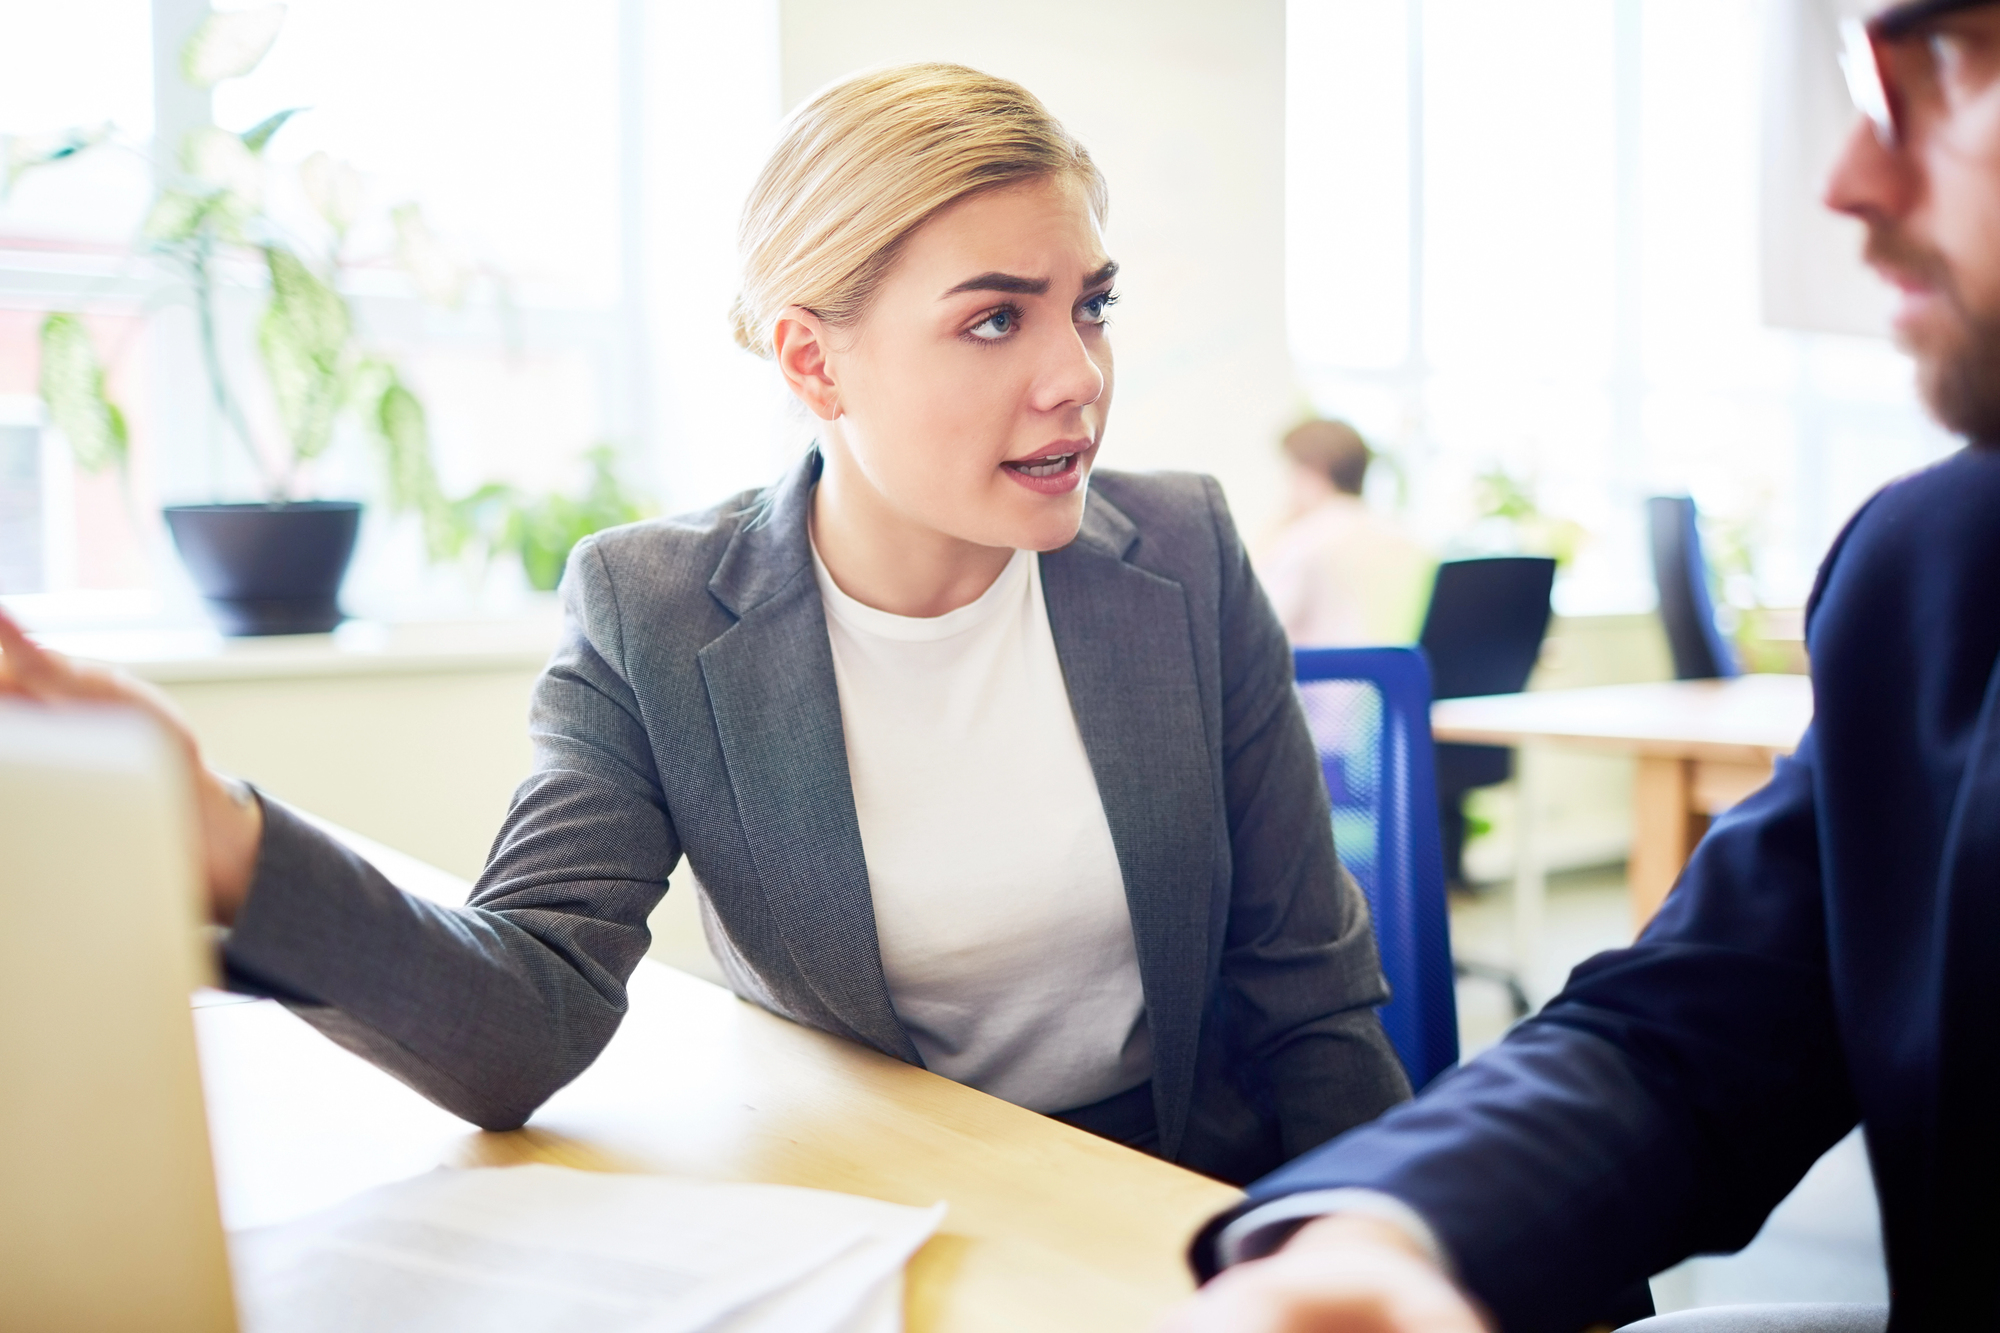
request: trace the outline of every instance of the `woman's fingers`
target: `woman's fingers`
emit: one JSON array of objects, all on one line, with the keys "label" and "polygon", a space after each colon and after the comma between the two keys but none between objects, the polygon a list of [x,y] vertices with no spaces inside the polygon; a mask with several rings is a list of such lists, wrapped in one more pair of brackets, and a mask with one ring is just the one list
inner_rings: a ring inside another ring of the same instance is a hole
[{"label": "woman's fingers", "polygon": [[0,610],[0,693],[48,704],[87,703],[118,705],[139,709],[152,716],[182,747],[191,762],[198,762],[198,746],[175,706],[158,689],[122,672],[87,663],[78,663],[35,642],[4,610]]},{"label": "woman's fingers", "polygon": [[134,697],[143,687],[106,669],[79,665],[63,655],[36,643],[4,610],[0,610],[0,668],[4,668],[7,692],[45,702],[95,702],[126,703],[154,710],[151,698]]},{"label": "woman's fingers", "polygon": [[232,921],[248,893],[260,847],[263,821],[261,805],[243,788],[206,768],[191,730],[170,700],[155,687],[124,673],[88,663],[77,663],[36,643],[4,610],[0,610],[0,694],[44,704],[85,703],[121,705],[148,713],[180,748],[195,799],[212,918],[225,926]]},{"label": "woman's fingers", "polygon": [[0,609],[0,689],[11,694],[40,697],[43,690],[54,689],[61,673],[60,668],[48,651],[35,643],[4,609]]}]

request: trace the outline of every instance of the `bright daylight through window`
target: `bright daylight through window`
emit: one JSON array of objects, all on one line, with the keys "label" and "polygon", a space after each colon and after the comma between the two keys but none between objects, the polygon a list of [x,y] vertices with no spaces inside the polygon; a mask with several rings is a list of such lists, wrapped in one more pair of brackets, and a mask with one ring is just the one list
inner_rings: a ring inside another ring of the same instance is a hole
[{"label": "bright daylight through window", "polygon": [[[344,599],[355,614],[407,615],[487,597],[485,550],[515,547],[538,582],[532,534],[553,497],[598,494],[599,458],[637,495],[657,489],[640,451],[634,340],[623,338],[618,27],[616,0],[582,0],[534,24],[482,23],[475,8],[442,0],[306,0],[222,9],[241,28],[210,36],[201,72],[186,44],[210,13],[201,0],[68,0],[10,9],[0,55],[0,126],[8,173],[0,205],[0,593],[81,597],[190,600],[158,515],[163,504],[264,498],[365,497],[368,515]],[[51,428],[41,364],[48,315],[75,311],[88,336],[76,341],[85,389],[93,356],[104,378],[85,410],[122,414],[126,459],[94,469]],[[284,272],[303,275],[276,351],[266,300]],[[195,265],[204,252],[214,330],[211,359]],[[389,383],[407,387],[420,412],[385,416]],[[332,325],[297,315],[330,284],[346,301],[317,307]],[[426,470],[390,446],[428,443]],[[324,380],[287,380],[285,366],[311,364]],[[296,108],[266,139],[244,133]]]},{"label": "bright daylight through window", "polygon": [[1906,361],[1884,341],[1767,328],[1759,314],[1759,131],[1763,103],[1758,0],[1291,0],[1288,11],[1288,299],[1291,340],[1302,381],[1317,409],[1353,420],[1394,462],[1378,481],[1418,528],[1462,555],[1517,548],[1566,557],[1556,603],[1566,614],[1645,610],[1653,601],[1642,510],[1646,495],[1692,493],[1703,511],[1732,604],[1798,607],[1820,556],[1848,514],[1880,483],[1953,448],[1915,403]]}]

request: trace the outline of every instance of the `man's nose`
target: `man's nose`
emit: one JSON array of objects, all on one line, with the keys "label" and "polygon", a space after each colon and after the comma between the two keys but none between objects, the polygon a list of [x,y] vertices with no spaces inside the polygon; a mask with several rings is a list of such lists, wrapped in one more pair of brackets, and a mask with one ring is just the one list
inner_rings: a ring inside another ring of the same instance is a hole
[{"label": "man's nose", "polygon": [[1890,147],[1882,143],[1870,121],[1858,118],[1829,175],[1821,200],[1829,209],[1867,222],[1898,218],[1907,212],[1917,196],[1913,159],[1905,147]]}]

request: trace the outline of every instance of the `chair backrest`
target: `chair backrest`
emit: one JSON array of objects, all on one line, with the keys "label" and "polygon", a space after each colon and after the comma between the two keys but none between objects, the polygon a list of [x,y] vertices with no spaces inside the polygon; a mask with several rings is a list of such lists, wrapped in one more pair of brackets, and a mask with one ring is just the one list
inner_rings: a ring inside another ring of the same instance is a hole
[{"label": "chair backrest", "polygon": [[1419,642],[1429,660],[1433,697],[1440,699],[1517,692],[1524,688],[1538,658],[1550,619],[1550,598],[1557,562],[1547,557],[1514,556],[1447,561],[1440,563]]},{"label": "chair backrest", "polygon": [[1336,850],[1368,898],[1381,959],[1393,996],[1379,1014],[1414,1087],[1421,1088],[1458,1061],[1456,1006],[1432,758],[1429,673],[1422,654],[1411,647],[1387,648],[1308,648],[1295,650],[1297,686],[1331,799]]},{"label": "chair backrest", "polygon": [[1717,624],[1698,527],[1696,506],[1690,497],[1651,497],[1647,502],[1651,547],[1660,614],[1668,640],[1677,680],[1733,677],[1741,673],[1735,655]]}]

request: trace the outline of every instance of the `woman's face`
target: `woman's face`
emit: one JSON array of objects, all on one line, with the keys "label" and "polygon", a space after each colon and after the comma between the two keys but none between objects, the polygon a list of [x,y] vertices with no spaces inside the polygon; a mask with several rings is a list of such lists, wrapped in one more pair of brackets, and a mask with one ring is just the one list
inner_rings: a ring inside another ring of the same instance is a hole
[{"label": "woman's face", "polygon": [[861,321],[846,330],[825,331],[825,374],[833,413],[821,435],[830,461],[864,484],[870,508],[936,534],[983,546],[1054,550],[1073,540],[1081,520],[1088,476],[1103,434],[1112,391],[1112,356],[1105,323],[1116,265],[1109,261],[1081,185],[1061,176],[987,192],[950,206],[909,237]]}]

